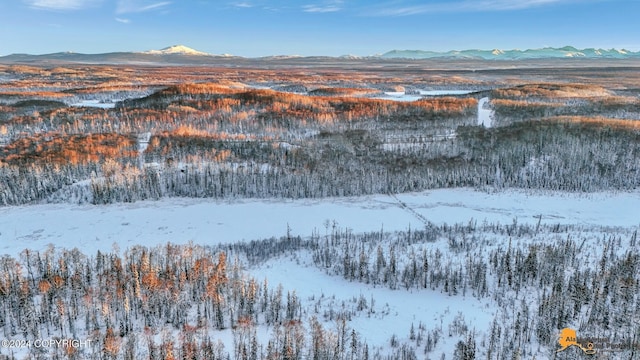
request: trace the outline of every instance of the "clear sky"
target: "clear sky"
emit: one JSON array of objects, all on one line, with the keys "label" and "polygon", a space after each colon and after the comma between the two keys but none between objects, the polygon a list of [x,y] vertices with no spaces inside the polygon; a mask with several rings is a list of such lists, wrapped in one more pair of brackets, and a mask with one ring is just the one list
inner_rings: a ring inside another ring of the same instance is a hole
[{"label": "clear sky", "polygon": [[226,53],[251,57],[270,55],[373,55],[396,49],[412,49],[440,51],[470,49],[521,49],[571,45],[580,48],[624,48],[635,51],[640,50],[640,28],[637,24],[640,11],[640,0],[382,0],[165,0],[0,0],[0,56],[15,53],[41,54],[64,51],[87,53],[100,53],[116,51],[145,51],[180,44],[214,54]]}]

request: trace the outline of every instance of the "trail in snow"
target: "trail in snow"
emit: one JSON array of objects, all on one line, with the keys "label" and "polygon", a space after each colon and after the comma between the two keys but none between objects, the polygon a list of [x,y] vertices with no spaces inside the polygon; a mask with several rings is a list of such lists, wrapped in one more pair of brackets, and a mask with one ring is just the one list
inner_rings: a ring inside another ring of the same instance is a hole
[{"label": "trail in snow", "polygon": [[389,196],[393,198],[397,202],[400,207],[401,208],[411,214],[419,220],[423,222],[425,226],[429,226],[431,224],[429,220],[427,219],[421,214],[417,212],[412,208],[408,206],[405,202],[399,199],[395,194],[389,192]]},{"label": "trail in snow", "polygon": [[138,153],[138,158],[139,168],[143,167],[145,162],[144,157],[144,152],[147,148],[151,137],[151,133],[149,132],[144,132],[146,133],[141,133],[137,135]]}]

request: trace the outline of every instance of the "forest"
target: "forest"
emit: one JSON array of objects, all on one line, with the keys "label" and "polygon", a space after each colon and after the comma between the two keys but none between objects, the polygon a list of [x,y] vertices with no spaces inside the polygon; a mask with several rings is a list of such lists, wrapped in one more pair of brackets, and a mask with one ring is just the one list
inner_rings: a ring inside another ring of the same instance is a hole
[{"label": "forest", "polygon": [[[1,242],[24,242],[24,251],[0,254],[0,359],[341,359],[580,359],[588,355],[577,345],[558,353],[558,332],[575,328],[581,336],[598,339],[596,358],[634,359],[640,349],[640,250],[637,239],[640,222],[615,225],[607,218],[548,216],[517,218],[510,222],[481,219],[436,221],[424,215],[424,206],[406,203],[401,196],[451,189],[451,202],[462,211],[470,207],[454,190],[467,188],[485,194],[544,194],[596,204],[593,197],[627,193],[634,200],[640,186],[640,77],[636,67],[611,68],[597,64],[564,70],[546,67],[466,69],[463,62],[445,70],[404,63],[350,68],[343,64],[320,67],[240,67],[50,64],[0,65],[0,212],[34,208],[33,222],[43,222],[32,238],[48,233],[47,220],[37,215],[43,206],[55,205],[79,210],[156,203],[169,199],[222,203],[307,200],[331,203],[379,195],[421,224],[401,230],[385,230],[384,224],[366,231],[352,231],[349,218],[312,220],[320,224],[310,233],[299,233],[289,227],[276,234],[221,243],[210,233],[211,242],[192,242],[175,233],[176,243],[146,246],[144,237],[119,239],[111,251],[66,247],[64,236],[46,248],[30,248],[29,238],[0,227]],[[527,203],[487,210],[512,215]],[[86,225],[87,241],[104,236],[90,226]],[[633,205],[610,210],[612,215],[633,211]],[[256,227],[256,219],[247,218],[247,227]]]},{"label": "forest", "polygon": [[[52,337],[90,340],[85,347],[28,348],[33,359],[203,359],[414,359],[440,356],[434,349],[447,338],[461,339],[455,344],[453,359],[552,358],[557,340],[553,332],[575,322],[592,336],[623,345],[614,355],[620,358],[635,358],[640,310],[637,287],[640,268],[638,230],[561,225],[479,223],[428,225],[424,229],[393,232],[354,233],[329,223],[324,235],[316,231],[308,237],[290,236],[211,246],[169,244],[152,248],[139,245],[120,252],[84,254],[78,250],[23,251],[18,258],[2,257],[0,325],[4,338],[31,340]],[[348,323],[355,317],[387,316],[381,299],[360,296],[338,306],[316,298],[304,298],[250,275],[253,266],[288,257],[348,282],[359,282],[400,292],[431,291],[449,298],[471,298],[489,303],[496,309],[492,322],[479,330],[461,314],[448,324],[424,323],[407,324],[406,333],[391,336],[387,344],[369,345]],[[226,347],[220,338],[231,337],[233,348]]]},{"label": "forest", "polygon": [[[85,96],[89,88],[56,91],[43,80],[63,72],[49,69],[47,77],[27,80],[40,85],[39,91],[26,91],[15,84],[5,92],[0,132],[3,145],[0,151],[0,205],[65,201],[100,204],[180,196],[222,198],[309,198],[395,193],[454,187],[543,189],[576,192],[636,189],[640,183],[638,122],[640,99],[599,85],[539,83],[482,90],[468,95],[426,97],[415,101],[394,101],[370,96],[383,90],[378,82],[368,78],[346,86],[347,79],[331,80],[306,93],[283,92],[240,83],[236,77],[212,82],[181,83],[158,89],[156,83],[143,90],[120,85],[98,86],[92,96],[106,103],[127,93],[149,94],[112,103],[112,107],[68,106],[59,98]],[[478,98],[487,94],[494,112],[493,127],[477,126]]]}]

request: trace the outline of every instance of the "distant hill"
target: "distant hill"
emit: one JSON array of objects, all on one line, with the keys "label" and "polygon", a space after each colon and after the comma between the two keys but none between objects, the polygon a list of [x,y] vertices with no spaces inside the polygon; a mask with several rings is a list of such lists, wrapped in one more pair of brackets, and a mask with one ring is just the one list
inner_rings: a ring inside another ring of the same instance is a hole
[{"label": "distant hill", "polygon": [[608,58],[612,59],[635,58],[640,57],[640,52],[634,52],[623,49],[598,49],[592,48],[580,49],[570,46],[559,48],[547,47],[538,49],[516,50],[502,50],[498,49],[488,50],[483,50],[473,49],[467,50],[440,52],[417,50],[393,50],[383,54],[379,57],[386,58],[426,59],[439,58],[473,59],[494,60],[515,60],[538,59],[563,58]]},{"label": "distant hill", "polygon": [[96,54],[87,54],[71,52],[62,52],[47,54],[36,55],[26,54],[13,54],[0,57],[0,62],[7,63],[72,63],[95,64],[160,64],[199,65],[211,63],[223,59],[243,59],[228,54],[220,55],[211,54],[193,49],[183,45],[175,45],[158,50],[152,50],[141,52],[115,52]]}]

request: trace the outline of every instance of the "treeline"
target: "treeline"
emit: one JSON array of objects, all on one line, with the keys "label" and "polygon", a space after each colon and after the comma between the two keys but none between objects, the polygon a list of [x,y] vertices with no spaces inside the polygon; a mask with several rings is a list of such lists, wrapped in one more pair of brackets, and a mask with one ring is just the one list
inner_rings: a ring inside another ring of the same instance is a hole
[{"label": "treeline", "polygon": [[93,163],[104,163],[107,159],[118,160],[125,163],[137,157],[137,145],[134,137],[110,133],[61,136],[54,133],[45,133],[17,140],[0,149],[0,163],[11,165],[45,164],[58,165],[73,165]]},{"label": "treeline", "polygon": [[491,98],[513,99],[514,100],[528,98],[538,98],[556,99],[579,98],[602,97],[613,95],[612,93],[601,86],[596,85],[573,83],[532,83],[506,88],[495,89],[491,91]]},{"label": "treeline", "polygon": [[497,187],[514,187],[587,192],[610,189],[636,189],[640,183],[638,157],[640,153],[640,134],[636,131],[620,126],[611,126],[605,121],[574,121],[562,118],[546,121],[531,121],[488,130],[477,128],[460,129],[460,136],[466,147],[475,150],[467,153],[469,161],[482,167],[486,172],[481,178],[489,185]]},{"label": "treeline", "polygon": [[545,83],[541,84],[530,84],[501,89],[495,89],[490,92],[491,106],[495,112],[494,119],[494,126],[504,126],[516,122],[560,116],[571,116],[596,117],[628,120],[633,121],[640,119],[640,102],[637,97],[617,95],[613,92],[599,86],[579,84],[562,84]]},{"label": "treeline", "polygon": [[[310,198],[418,191],[427,189],[453,187],[542,189],[587,192],[602,190],[628,190],[637,188],[640,183],[640,136],[637,131],[622,124],[566,118],[556,120],[523,122],[500,128],[459,127],[455,137],[443,139],[426,136],[415,137],[393,146],[384,143],[381,132],[366,130],[351,130],[321,133],[306,140],[286,142],[271,140],[250,139],[230,134],[215,136],[194,134],[190,131],[165,133],[150,137],[149,146],[142,155],[132,144],[130,138],[102,135],[72,137],[67,147],[67,141],[51,140],[38,144],[23,140],[4,148],[5,157],[0,164],[0,204],[17,204],[46,199],[59,191],[65,191],[71,184],[86,180],[72,190],[83,193],[73,197],[99,203],[153,199],[169,196],[228,198],[269,197]],[[48,156],[55,143],[63,146],[61,154]],[[58,159],[47,165],[41,163]],[[31,158],[31,165],[23,164]]]},{"label": "treeline", "polygon": [[563,103],[547,101],[491,99],[491,105],[495,112],[495,126],[503,126],[508,125],[513,122],[522,121],[560,116],[574,116],[593,117],[596,113],[598,117],[627,120],[630,122],[637,122],[640,118],[640,99],[629,97],[609,97],[605,98],[583,99],[570,99]]},{"label": "treeline", "polygon": [[[544,189],[587,192],[606,189],[635,189],[640,183],[637,160],[640,155],[640,136],[624,128],[603,127],[599,124],[566,121],[522,123],[503,128],[485,129],[475,127],[459,128],[458,138],[435,142],[429,137],[419,139],[409,147],[399,147],[388,152],[373,131],[349,131],[339,134],[326,134],[292,147],[271,142],[227,141],[159,138],[157,147],[151,148],[147,154],[151,162],[163,158],[152,154],[167,154],[174,162],[156,171],[147,170],[136,182],[143,191],[161,196],[226,197],[282,197],[295,198],[360,195],[378,193],[398,193],[436,188],[465,186],[476,187]],[[122,190],[117,183],[98,183],[103,197],[94,197],[96,202],[110,202],[109,197]],[[188,156],[201,155],[197,164],[178,166],[175,162],[188,160]],[[178,147],[162,144],[183,144]]]}]

